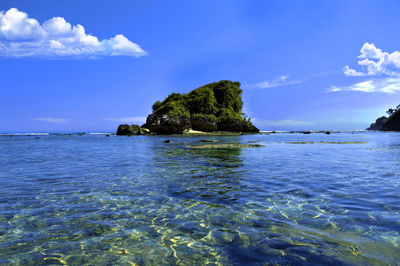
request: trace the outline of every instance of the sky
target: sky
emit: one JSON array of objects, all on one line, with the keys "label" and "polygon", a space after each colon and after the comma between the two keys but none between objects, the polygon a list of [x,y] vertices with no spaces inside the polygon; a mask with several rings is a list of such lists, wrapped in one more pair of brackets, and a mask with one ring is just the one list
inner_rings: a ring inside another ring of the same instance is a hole
[{"label": "sky", "polygon": [[261,130],[354,130],[365,129],[388,109],[400,105],[400,16],[400,0],[343,0],[331,1],[309,0],[270,0],[266,1],[230,0],[169,1],[101,0],[1,0],[0,5],[0,132],[114,132],[120,123],[143,124],[155,101],[162,100],[172,92],[186,93],[205,84],[221,80],[239,81],[243,90],[244,111]]}]

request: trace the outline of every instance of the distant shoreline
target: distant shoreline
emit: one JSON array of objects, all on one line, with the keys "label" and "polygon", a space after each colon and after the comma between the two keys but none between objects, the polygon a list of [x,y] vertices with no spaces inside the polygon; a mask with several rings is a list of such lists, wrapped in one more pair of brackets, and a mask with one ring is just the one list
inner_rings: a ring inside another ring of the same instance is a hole
[{"label": "distant shoreline", "polygon": [[[212,132],[196,131],[192,130],[183,134],[178,134],[164,135],[167,136],[228,136],[251,135],[276,134],[314,134],[318,133],[320,134],[328,132],[327,130],[294,130],[288,131],[268,130],[264,130],[257,133],[246,133],[232,132],[220,131]],[[0,136],[54,136],[61,135],[59,136],[68,135],[116,135],[115,132],[67,132],[63,133],[53,132],[21,132],[13,133],[1,132]],[[333,134],[338,133],[351,133],[374,132],[380,132],[384,133],[389,131],[358,130],[329,130],[329,132]],[[146,135],[149,136],[162,136],[160,135]],[[394,130],[389,132],[395,132]]]}]

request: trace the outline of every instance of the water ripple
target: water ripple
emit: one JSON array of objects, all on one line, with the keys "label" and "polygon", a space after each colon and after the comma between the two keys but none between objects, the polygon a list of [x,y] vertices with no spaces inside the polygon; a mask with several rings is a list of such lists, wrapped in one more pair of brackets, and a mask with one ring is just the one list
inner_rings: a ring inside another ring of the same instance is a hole
[{"label": "water ripple", "polygon": [[[32,136],[0,136],[0,252],[0,264],[66,264],[70,265],[95,264],[145,265],[152,264],[255,264],[322,264],[326,265],[351,264],[396,264],[400,259],[400,197],[398,193],[400,186],[400,141],[397,133],[372,133],[309,134],[285,134],[209,137],[226,146],[238,148],[220,149],[191,149],[186,147],[201,144],[198,137],[173,137],[173,143],[164,144],[165,137],[106,137],[99,135],[68,136],[58,135],[41,136],[39,140]],[[246,143],[258,143],[260,147],[246,148]]]}]

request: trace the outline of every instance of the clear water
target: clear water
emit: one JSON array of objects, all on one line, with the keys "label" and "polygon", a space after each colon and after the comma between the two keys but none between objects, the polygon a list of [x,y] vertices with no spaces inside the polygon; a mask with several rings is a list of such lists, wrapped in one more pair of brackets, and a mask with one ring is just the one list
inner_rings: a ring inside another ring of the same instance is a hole
[{"label": "clear water", "polygon": [[[0,264],[43,265],[47,264],[90,265],[148,265],[173,264],[190,265],[207,263],[225,265],[304,264],[340,265],[347,264],[395,264],[400,262],[400,133],[364,132],[360,133],[320,134],[279,134],[224,137],[181,137],[149,136],[122,137],[98,135],[5,136],[0,136]],[[266,146],[255,148],[207,149],[190,149],[187,145],[208,144],[197,142],[204,138],[214,139],[222,143],[256,143]],[[167,137],[173,141],[168,144],[162,143]]]}]

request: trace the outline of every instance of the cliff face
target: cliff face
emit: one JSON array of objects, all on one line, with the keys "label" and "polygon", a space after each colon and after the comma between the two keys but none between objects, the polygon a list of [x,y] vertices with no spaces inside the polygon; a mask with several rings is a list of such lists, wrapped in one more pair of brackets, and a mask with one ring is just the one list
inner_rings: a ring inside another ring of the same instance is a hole
[{"label": "cliff face", "polygon": [[260,132],[241,112],[243,104],[241,97],[242,90],[240,88],[240,83],[226,80],[221,81],[205,85],[186,94],[173,93],[166,98],[163,102],[157,101],[153,106],[153,113],[148,116],[146,123],[142,126],[148,129],[152,132],[159,134],[179,134],[188,129],[210,132],[217,131],[246,132]]},{"label": "cliff face", "polygon": [[368,130],[381,130],[386,122],[387,122],[388,118],[384,116],[381,117],[377,119],[376,119],[375,123],[372,123],[369,128],[365,129]]},{"label": "cliff face", "polygon": [[385,131],[400,131],[400,109],[397,109],[387,120],[385,124],[383,126],[382,130]]}]

